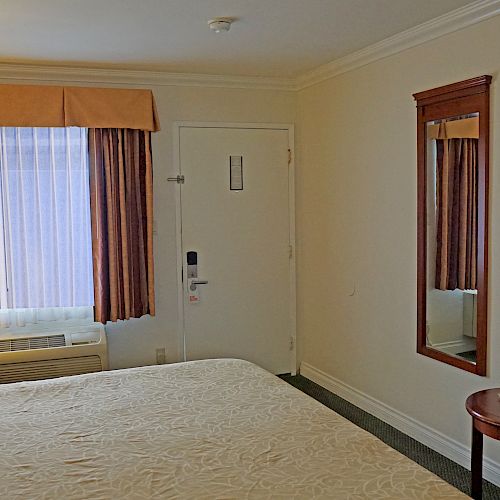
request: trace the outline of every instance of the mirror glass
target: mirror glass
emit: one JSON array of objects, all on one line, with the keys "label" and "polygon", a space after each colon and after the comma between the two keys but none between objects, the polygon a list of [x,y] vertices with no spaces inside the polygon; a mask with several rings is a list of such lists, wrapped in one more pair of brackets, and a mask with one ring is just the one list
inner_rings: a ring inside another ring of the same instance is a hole
[{"label": "mirror glass", "polygon": [[479,112],[473,114],[426,122],[427,224],[427,290],[426,345],[431,348],[475,364],[476,360],[477,315],[477,249],[478,227],[477,223],[478,197],[478,164]]}]

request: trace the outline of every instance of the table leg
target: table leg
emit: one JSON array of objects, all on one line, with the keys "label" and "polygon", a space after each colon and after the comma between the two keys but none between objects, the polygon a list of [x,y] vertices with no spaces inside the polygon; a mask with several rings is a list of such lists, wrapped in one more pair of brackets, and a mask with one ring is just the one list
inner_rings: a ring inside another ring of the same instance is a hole
[{"label": "table leg", "polygon": [[483,434],[476,429],[473,421],[472,436],[471,467],[471,495],[474,500],[482,500],[482,483],[483,439]]}]

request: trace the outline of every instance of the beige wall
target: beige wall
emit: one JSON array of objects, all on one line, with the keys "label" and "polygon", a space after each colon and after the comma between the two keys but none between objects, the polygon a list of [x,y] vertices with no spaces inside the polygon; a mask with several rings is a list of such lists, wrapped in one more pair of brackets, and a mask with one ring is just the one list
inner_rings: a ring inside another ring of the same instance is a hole
[{"label": "beige wall", "polygon": [[[180,361],[181,344],[177,326],[177,296],[175,210],[175,183],[167,183],[166,178],[174,174],[172,146],[173,140],[173,122],[180,121],[291,123],[295,121],[296,93],[283,91],[166,86],[144,86],[153,90],[163,130],[153,135],[154,187],[154,211],[157,233],[154,239],[156,303],[156,318],[148,317],[107,325],[110,363],[112,368],[130,367],[156,363],[155,348],[166,347],[168,362]],[[3,81],[0,76],[0,83],[65,84],[64,79],[59,82]],[[122,88],[127,85],[114,85]]]},{"label": "beige wall", "polygon": [[[463,407],[467,395],[484,387],[500,386],[500,277],[500,176],[497,158],[500,147],[500,111],[497,98],[500,63],[500,21],[498,17],[334,78],[299,92],[297,121],[298,157],[297,191],[298,329],[302,360],[378,400],[468,446],[470,433],[470,418]],[[412,93],[483,74],[492,74],[491,201],[489,360],[489,377],[483,378],[416,354],[416,113]],[[487,440],[485,452],[500,462],[500,443]]]}]

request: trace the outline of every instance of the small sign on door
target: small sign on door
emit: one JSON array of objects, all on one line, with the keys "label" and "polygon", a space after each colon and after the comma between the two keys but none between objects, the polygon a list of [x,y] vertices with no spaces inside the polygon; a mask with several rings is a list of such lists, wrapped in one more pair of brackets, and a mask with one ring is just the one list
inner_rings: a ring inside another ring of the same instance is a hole
[{"label": "small sign on door", "polygon": [[242,156],[234,156],[230,155],[230,190],[243,190],[243,172],[242,167],[243,169],[242,162],[243,164]]}]

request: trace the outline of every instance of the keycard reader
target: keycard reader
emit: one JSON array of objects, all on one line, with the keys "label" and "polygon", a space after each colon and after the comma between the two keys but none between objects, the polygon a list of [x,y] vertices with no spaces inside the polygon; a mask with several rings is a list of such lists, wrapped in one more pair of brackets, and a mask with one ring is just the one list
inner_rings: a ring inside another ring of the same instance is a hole
[{"label": "keycard reader", "polygon": [[187,254],[187,278],[197,278],[198,276],[197,263],[197,252],[193,251],[188,251]]}]

